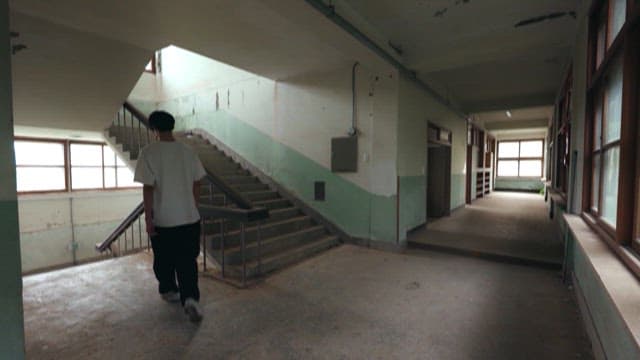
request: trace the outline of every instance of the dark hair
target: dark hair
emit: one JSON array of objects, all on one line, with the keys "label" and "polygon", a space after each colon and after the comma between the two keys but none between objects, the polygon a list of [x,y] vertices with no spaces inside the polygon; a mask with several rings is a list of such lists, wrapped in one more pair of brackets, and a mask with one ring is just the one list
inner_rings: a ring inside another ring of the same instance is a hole
[{"label": "dark hair", "polygon": [[156,130],[160,132],[166,132],[174,130],[175,121],[174,117],[170,113],[163,111],[155,111],[150,114],[149,119],[149,126],[151,130]]}]

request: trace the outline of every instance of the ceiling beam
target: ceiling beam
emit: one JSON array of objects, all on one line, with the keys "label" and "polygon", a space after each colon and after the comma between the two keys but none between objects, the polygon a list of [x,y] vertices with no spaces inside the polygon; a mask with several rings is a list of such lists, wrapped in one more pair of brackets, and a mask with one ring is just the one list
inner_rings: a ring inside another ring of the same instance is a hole
[{"label": "ceiling beam", "polygon": [[472,113],[513,109],[522,108],[553,105],[555,96],[554,92],[545,92],[540,93],[509,97],[478,101],[466,103],[465,106]]},{"label": "ceiling beam", "polygon": [[544,128],[548,127],[548,119],[537,119],[535,120],[520,120],[498,121],[484,123],[487,130],[508,130],[521,129],[540,128]]}]

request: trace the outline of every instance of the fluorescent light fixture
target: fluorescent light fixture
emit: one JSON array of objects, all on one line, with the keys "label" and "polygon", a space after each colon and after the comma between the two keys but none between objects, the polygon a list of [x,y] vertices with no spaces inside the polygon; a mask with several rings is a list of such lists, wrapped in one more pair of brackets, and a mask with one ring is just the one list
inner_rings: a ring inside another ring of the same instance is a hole
[{"label": "fluorescent light fixture", "polygon": [[506,112],[507,117],[511,118],[512,117],[512,113],[508,110]]}]

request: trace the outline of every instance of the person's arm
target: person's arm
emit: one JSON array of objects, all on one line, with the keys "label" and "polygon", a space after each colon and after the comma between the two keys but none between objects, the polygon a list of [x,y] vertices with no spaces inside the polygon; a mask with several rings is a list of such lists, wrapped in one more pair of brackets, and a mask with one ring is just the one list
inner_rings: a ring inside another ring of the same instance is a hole
[{"label": "person's arm", "polygon": [[143,199],[145,215],[146,229],[149,235],[156,235],[155,227],[153,223],[153,216],[154,216],[153,212],[154,192],[154,187],[150,185],[143,185]]}]

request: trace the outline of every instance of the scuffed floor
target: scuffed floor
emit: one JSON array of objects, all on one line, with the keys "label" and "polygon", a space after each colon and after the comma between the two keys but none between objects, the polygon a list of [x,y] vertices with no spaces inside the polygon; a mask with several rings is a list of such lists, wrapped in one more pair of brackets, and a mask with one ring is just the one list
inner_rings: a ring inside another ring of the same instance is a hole
[{"label": "scuffed floor", "polygon": [[564,249],[557,224],[549,219],[547,206],[542,195],[527,193],[495,192],[453,212],[451,216],[441,218],[429,223],[426,228],[421,229],[407,237],[410,244],[422,247],[451,251],[523,263],[559,268],[562,262]]},{"label": "scuffed floor", "polygon": [[499,263],[433,252],[410,251],[405,254],[393,254],[344,245],[276,274],[249,290],[238,290],[205,277],[200,279],[205,317],[201,325],[190,323],[179,306],[165,303],[158,297],[149,254],[143,254],[24,278],[24,297],[28,359],[439,359],[589,359],[591,355],[575,302],[554,271]]}]

